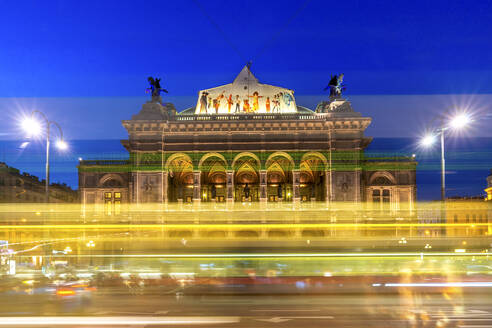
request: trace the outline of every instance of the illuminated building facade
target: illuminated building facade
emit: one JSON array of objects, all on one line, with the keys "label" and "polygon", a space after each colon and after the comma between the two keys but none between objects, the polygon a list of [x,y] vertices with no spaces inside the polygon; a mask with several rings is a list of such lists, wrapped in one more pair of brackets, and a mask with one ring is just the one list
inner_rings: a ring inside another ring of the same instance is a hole
[{"label": "illuminated building facade", "polygon": [[492,168],[490,174],[487,178],[487,188],[485,190],[486,196],[485,200],[488,201],[492,201]]},{"label": "illuminated building facade", "polygon": [[178,113],[172,104],[155,99],[144,104],[140,112],[122,123],[130,136],[121,142],[129,153],[129,159],[124,161],[82,160],[79,166],[79,185],[82,203],[107,203],[228,202],[331,201],[370,202],[377,208],[389,204],[396,210],[402,202],[413,204],[416,193],[415,162],[411,157],[385,158],[367,157],[363,152],[373,138],[363,135],[372,119],[354,111],[350,103],[341,97],[333,97],[328,101],[321,102],[314,111],[296,104],[293,90],[259,83],[246,65],[232,83],[200,91],[195,106]]}]

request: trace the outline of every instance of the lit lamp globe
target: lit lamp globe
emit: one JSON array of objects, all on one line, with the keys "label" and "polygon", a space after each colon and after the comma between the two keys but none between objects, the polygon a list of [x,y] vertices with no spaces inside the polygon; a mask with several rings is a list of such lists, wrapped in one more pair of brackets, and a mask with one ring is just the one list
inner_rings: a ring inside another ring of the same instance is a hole
[{"label": "lit lamp globe", "polygon": [[29,117],[30,118],[25,118],[22,122],[22,127],[24,131],[29,135],[27,136],[37,136],[39,135],[41,131],[41,127],[39,123],[39,122],[34,119]]},{"label": "lit lamp globe", "polygon": [[66,150],[68,148],[68,144],[63,140],[58,140],[56,144],[57,148],[61,150]]},{"label": "lit lamp globe", "polygon": [[450,121],[450,127],[454,129],[461,129],[468,125],[471,121],[470,117],[468,115],[464,114],[460,114],[456,116]]},{"label": "lit lamp globe", "polygon": [[435,142],[436,140],[436,136],[434,135],[427,135],[422,138],[420,143],[422,146],[427,148],[428,147],[432,146]]}]

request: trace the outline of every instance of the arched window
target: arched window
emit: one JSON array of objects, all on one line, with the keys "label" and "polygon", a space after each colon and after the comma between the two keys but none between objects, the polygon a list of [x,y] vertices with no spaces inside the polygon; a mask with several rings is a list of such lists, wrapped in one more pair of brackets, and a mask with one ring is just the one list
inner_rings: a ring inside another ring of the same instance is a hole
[{"label": "arched window", "polygon": [[108,179],[103,183],[103,187],[122,187],[121,182],[115,179]]},{"label": "arched window", "polygon": [[392,185],[392,182],[386,177],[380,176],[376,178],[375,178],[372,184],[374,185],[378,185],[382,186],[387,185]]}]

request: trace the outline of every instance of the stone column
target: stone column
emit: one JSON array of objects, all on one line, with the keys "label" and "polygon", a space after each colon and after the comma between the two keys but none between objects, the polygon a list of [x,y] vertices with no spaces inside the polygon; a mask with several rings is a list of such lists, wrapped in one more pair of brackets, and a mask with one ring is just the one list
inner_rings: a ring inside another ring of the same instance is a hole
[{"label": "stone column", "polygon": [[194,171],[193,174],[193,203],[200,203],[201,201],[201,172],[199,171]]},{"label": "stone column", "polygon": [[168,172],[164,172],[163,170],[161,178],[162,182],[161,184],[162,186],[162,195],[161,199],[162,203],[167,203],[168,201]]},{"label": "stone column", "polygon": [[259,171],[260,185],[260,202],[264,202],[263,203],[267,202],[267,171],[265,170],[261,170]]},{"label": "stone column", "polygon": [[300,171],[298,170],[294,170],[292,171],[293,181],[293,201],[296,202],[300,202]]},{"label": "stone column", "polygon": [[360,169],[356,169],[354,173],[355,185],[355,192],[354,199],[356,203],[360,203],[361,199],[361,176],[361,171]]},{"label": "stone column", "polygon": [[226,172],[227,184],[227,192],[226,197],[227,203],[233,203],[234,201],[234,171],[228,171]]},{"label": "stone column", "polygon": [[330,204],[332,200],[332,189],[331,174],[331,170],[326,170],[325,173],[325,202],[328,204]]}]

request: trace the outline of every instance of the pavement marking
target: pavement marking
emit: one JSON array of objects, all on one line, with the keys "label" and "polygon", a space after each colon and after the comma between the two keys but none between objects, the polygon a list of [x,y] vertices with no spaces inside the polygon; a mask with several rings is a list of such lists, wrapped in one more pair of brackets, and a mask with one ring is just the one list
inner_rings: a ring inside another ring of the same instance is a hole
[{"label": "pavement marking", "polygon": [[164,315],[168,313],[170,311],[158,311],[154,312],[154,314]]},{"label": "pavement marking", "polygon": [[143,315],[158,314],[162,314],[164,315],[168,313],[170,311],[166,311],[148,312],[144,312],[124,311],[113,311],[109,310],[107,311],[102,311],[96,312],[92,315],[99,316],[118,315]]},{"label": "pavement marking", "polygon": [[450,318],[452,319],[447,319],[447,321],[482,321],[487,322],[492,321],[492,317],[491,319],[483,318]]},{"label": "pavement marking", "polygon": [[456,282],[434,283],[385,283],[384,286],[387,287],[492,287],[492,282]]},{"label": "pavement marking", "polygon": [[49,317],[40,316],[36,317],[1,317],[0,326],[4,326],[8,327],[29,325],[32,326],[58,326],[62,325],[91,326],[100,326],[104,325],[121,326],[144,325],[191,325],[214,324],[237,323],[240,321],[240,317],[232,316],[224,316],[208,317],[204,316],[186,317],[152,317],[148,316],[144,317],[125,316],[113,317],[109,316],[89,317],[80,316],[66,317]]},{"label": "pavement marking", "polygon": [[274,323],[280,323],[297,319],[334,319],[334,317],[330,316],[298,316],[294,317],[273,317],[269,319],[253,319],[257,321],[258,321]]},{"label": "pavement marking", "polygon": [[321,310],[317,309],[290,309],[292,310],[286,309],[253,309],[249,311],[256,312],[318,312]]}]

